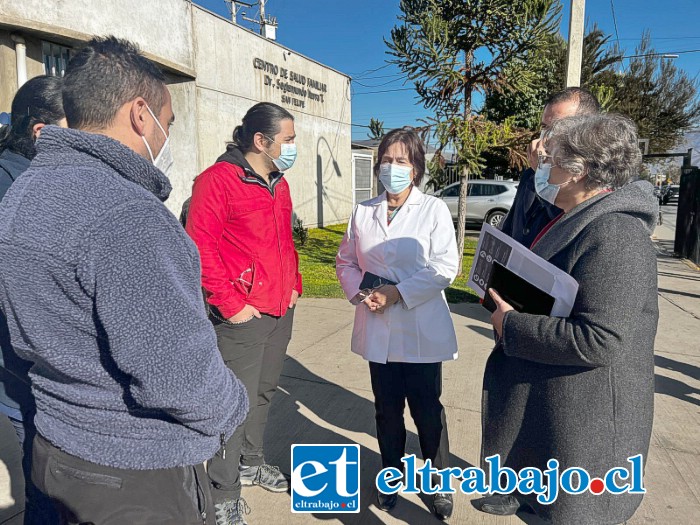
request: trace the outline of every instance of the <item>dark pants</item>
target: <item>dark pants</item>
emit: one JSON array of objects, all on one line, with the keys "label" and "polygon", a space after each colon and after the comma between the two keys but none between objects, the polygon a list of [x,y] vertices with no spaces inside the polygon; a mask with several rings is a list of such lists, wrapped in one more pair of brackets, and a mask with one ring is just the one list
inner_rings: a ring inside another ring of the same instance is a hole
[{"label": "dark pants", "polygon": [[264,464],[263,439],[269,411],[270,402],[277,388],[292,330],[294,309],[289,309],[284,317],[276,317],[265,315],[240,325],[233,325],[222,323],[215,325],[220,350],[225,363],[246,387],[250,402],[250,411],[244,423],[237,428],[225,446],[225,455],[220,451],[208,464],[207,469],[212,485],[212,492],[216,503],[240,498],[241,487],[238,468],[240,464],[246,466],[258,466]]},{"label": "dark pants", "polygon": [[126,470],[98,465],[65,453],[37,434],[34,441],[34,457],[32,476],[37,488],[51,498],[60,516],[60,523],[69,524],[118,525],[192,525],[213,524],[215,519],[211,496],[203,465],[150,470]]},{"label": "dark pants", "polygon": [[384,364],[369,362],[371,381],[375,400],[377,435],[383,468],[392,467],[404,471],[401,459],[405,453],[406,431],[404,420],[404,408],[407,400],[411,415],[417,427],[421,452],[424,460],[430,459],[437,469],[448,467],[449,445],[445,411],[440,399],[442,388],[442,363],[398,363],[392,362]]},{"label": "dark pants", "polygon": [[51,500],[36,487],[31,478],[33,440],[37,433],[34,424],[34,412],[24,413],[22,420],[9,417],[17,435],[22,452],[22,465],[25,482],[25,502],[24,525],[53,525],[59,523],[59,519]]}]

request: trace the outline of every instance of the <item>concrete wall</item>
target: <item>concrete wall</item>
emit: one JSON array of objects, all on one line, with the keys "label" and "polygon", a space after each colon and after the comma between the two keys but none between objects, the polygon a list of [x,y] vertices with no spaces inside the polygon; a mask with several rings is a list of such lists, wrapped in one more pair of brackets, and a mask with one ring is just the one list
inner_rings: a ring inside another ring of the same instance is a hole
[{"label": "concrete wall", "polygon": [[192,3],[188,0],[118,0],[62,0],[58,1],[36,0],[0,0],[0,25],[23,28],[28,32],[44,33],[58,43],[86,41],[93,36],[110,34],[136,42],[154,60],[176,71],[188,74],[193,70],[191,15]]},{"label": "concrete wall", "polygon": [[[347,77],[201,9],[193,6],[193,24],[197,94],[197,126],[199,138],[199,166],[201,170],[212,164],[223,151],[235,128],[250,107],[260,101],[275,102],[294,114],[298,157],[294,167],[285,174],[290,185],[296,214],[309,226],[330,224],[345,221],[352,211],[350,100],[349,81]],[[283,100],[284,93],[277,82],[305,90],[305,95],[289,94],[294,100]],[[325,91],[309,87],[309,78],[325,85]],[[292,79],[292,72],[305,78],[300,82]],[[314,99],[316,94],[323,95],[323,101]],[[283,78],[283,69],[287,70],[287,79]]]},{"label": "concrete wall", "polygon": [[[65,0],[54,2],[42,0],[0,0],[0,111],[8,111],[17,86],[15,51],[9,34],[16,32],[27,40],[27,78],[43,74],[41,40],[76,47],[95,35],[113,34],[136,42],[147,56],[169,71],[169,85],[176,117],[171,138],[175,162],[171,179],[173,191],[166,205],[178,215],[183,202],[191,193],[192,180],[221,154],[248,108],[260,101],[274,102],[291,111],[295,117],[298,152],[297,163],[287,174],[297,215],[308,227],[347,221],[353,205],[350,132],[351,108],[349,78],[194,5],[187,0],[161,0],[149,2],[141,0]],[[285,83],[304,92],[283,99]],[[309,78],[317,83],[311,88]],[[292,72],[300,76],[292,79]]]}]

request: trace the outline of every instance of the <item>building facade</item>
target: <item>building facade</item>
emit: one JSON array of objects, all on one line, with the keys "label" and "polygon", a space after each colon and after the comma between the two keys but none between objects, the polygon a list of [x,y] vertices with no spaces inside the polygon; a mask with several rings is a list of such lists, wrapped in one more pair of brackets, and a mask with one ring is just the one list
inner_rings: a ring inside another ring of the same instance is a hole
[{"label": "building facade", "polygon": [[274,102],[289,110],[295,116],[298,156],[295,166],[286,173],[295,207],[294,213],[308,226],[320,226],[347,221],[355,199],[351,147],[351,109],[350,78],[214,14],[187,0],[160,0],[153,2],[138,0],[63,0],[59,2],[40,0],[0,0],[0,112],[9,112],[15,90],[27,79],[42,74],[61,75],[73,51],[92,37],[111,34],[137,43],[146,56],[166,71],[176,119],[171,138],[175,163],[171,177],[173,192],[166,204],[173,213],[179,214],[183,202],[190,196],[193,179],[222,153],[248,108],[260,101]]}]

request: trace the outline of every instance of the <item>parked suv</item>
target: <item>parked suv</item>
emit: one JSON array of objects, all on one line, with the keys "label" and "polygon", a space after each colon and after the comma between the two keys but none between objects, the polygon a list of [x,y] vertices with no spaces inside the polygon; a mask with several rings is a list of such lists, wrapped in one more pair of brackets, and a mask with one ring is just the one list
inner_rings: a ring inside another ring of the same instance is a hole
[{"label": "parked suv", "polygon": [[[472,180],[468,182],[467,205],[467,222],[487,223],[497,228],[512,206],[516,193],[517,183],[510,181],[482,180]],[[459,181],[446,187],[434,195],[445,201],[452,214],[453,221],[458,220]]]},{"label": "parked suv", "polygon": [[662,205],[666,205],[673,202],[678,203],[679,199],[679,195],[680,185],[669,185],[664,188],[662,188],[660,197],[659,198],[659,203]]}]

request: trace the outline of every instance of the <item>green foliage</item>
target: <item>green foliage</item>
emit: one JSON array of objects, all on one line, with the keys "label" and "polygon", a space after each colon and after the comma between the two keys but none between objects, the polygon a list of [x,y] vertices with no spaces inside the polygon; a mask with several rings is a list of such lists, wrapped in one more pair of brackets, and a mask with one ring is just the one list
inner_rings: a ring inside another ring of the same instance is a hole
[{"label": "green foliage", "polygon": [[[337,251],[347,227],[345,224],[329,226],[325,228],[310,229],[308,239],[304,246],[298,246],[300,270],[303,277],[304,297],[324,297],[343,298],[344,294],[338,282],[335,271],[335,258]],[[467,276],[471,267],[476,247],[476,238],[468,238],[464,250],[464,271],[466,275],[457,279],[450,288],[445,291],[450,302],[475,302],[479,299],[467,285]]]},{"label": "green foliage", "polygon": [[656,54],[651,44],[651,35],[647,32],[633,54],[647,56],[631,58],[626,70],[610,76],[609,81],[614,93],[611,109],[631,117],[636,122],[640,138],[650,138],[650,152],[666,152],[674,147],[683,133],[697,124],[700,118],[700,100],[698,100],[698,81],[689,77],[684,71],[678,69],[672,61]]},{"label": "green foliage", "polygon": [[[695,126],[700,118],[700,103],[697,96],[698,83],[668,60],[655,53],[648,33],[644,34],[641,42],[632,55],[647,55],[631,58],[626,68],[623,67],[623,52],[616,46],[610,46],[610,37],[595,26],[584,38],[582,69],[582,86],[588,88],[598,99],[604,110],[622,113],[632,118],[637,124],[640,138],[649,138],[652,152],[669,152],[683,132]],[[515,118],[514,124],[534,131],[539,129],[539,120],[544,104],[551,94],[564,88],[567,44],[559,34],[553,34],[542,40],[541,46],[531,51],[523,60],[517,61],[506,68],[505,76],[517,75],[526,64],[535,80],[525,88],[509,91],[495,90],[487,93],[482,113],[490,120],[501,122],[508,118]],[[504,150],[488,159],[489,169],[502,169],[507,152]]]},{"label": "green foliage", "polygon": [[[516,64],[539,46],[541,41],[557,29],[561,5],[555,0],[401,0],[399,22],[392,30],[390,39],[385,40],[391,60],[414,84],[418,97],[425,108],[434,111],[434,117],[427,120],[423,132],[425,137],[431,136],[438,141],[436,156],[440,156],[444,148],[451,148],[456,152],[457,168],[462,175],[462,182],[466,179],[465,175],[483,165],[483,155],[489,149],[513,140],[513,130],[504,125],[502,130],[485,119],[472,116],[472,97],[475,92],[497,92],[524,87],[533,79],[524,66],[515,74],[508,76],[504,73],[509,65]],[[465,201],[466,191],[460,191],[460,200],[458,222],[458,237],[460,248],[463,242],[466,211]]]},{"label": "green foliage", "polygon": [[369,127],[370,132],[367,136],[371,139],[381,140],[385,134],[384,122],[374,118],[370,118]]},{"label": "green foliage", "polygon": [[[562,90],[565,86],[567,51],[567,43],[559,34],[553,33],[543,38],[539,46],[534,49],[523,59],[509,65],[505,72],[507,76],[517,75],[526,66],[534,79],[525,88],[506,92],[496,91],[487,93],[482,113],[488,118],[500,122],[508,118],[514,118],[515,125],[535,131],[539,129],[542,110],[546,101],[553,93]],[[605,110],[611,106],[614,90],[609,84],[609,75],[615,65],[620,63],[622,54],[617,48],[608,46],[610,38],[596,26],[584,36],[582,60],[581,85],[592,91],[598,98]]]}]

